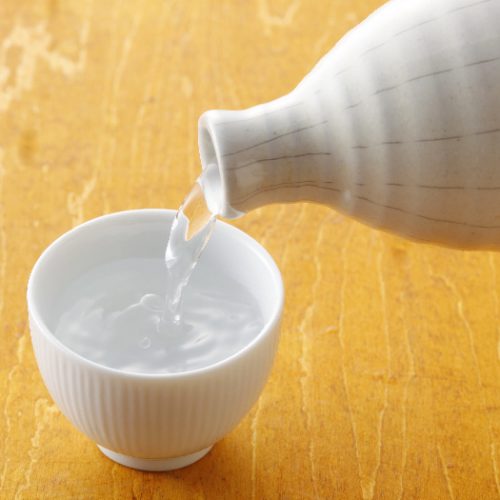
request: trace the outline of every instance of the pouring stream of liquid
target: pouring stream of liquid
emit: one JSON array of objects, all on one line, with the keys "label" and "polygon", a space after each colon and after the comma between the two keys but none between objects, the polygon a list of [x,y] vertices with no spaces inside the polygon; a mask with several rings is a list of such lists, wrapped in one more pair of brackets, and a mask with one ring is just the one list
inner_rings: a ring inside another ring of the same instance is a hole
[{"label": "pouring stream of liquid", "polygon": [[215,216],[210,211],[206,203],[201,184],[200,178],[193,186],[178,211],[171,227],[165,255],[165,260],[168,276],[166,294],[166,303],[164,320],[179,323],[181,319],[182,299],[183,292],[198,261],[212,234],[216,220]]}]

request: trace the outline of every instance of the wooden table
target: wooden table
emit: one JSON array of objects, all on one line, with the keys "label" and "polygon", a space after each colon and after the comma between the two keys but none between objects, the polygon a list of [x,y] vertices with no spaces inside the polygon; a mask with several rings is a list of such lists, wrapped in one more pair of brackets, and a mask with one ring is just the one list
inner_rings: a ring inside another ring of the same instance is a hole
[{"label": "wooden table", "polygon": [[57,498],[292,499],[319,498],[490,499],[500,497],[500,254],[467,253],[413,244],[359,225],[325,208],[306,204],[270,207],[253,212],[235,223],[267,247],[283,272],[287,299],[278,359],[263,395],[244,421],[199,463],[172,473],[142,473],[113,464],[60,414],[43,385],[31,350],[24,294],[29,272],[41,250],[61,233],[87,219],[113,211],[144,207],[176,207],[200,170],[197,148],[197,118],[208,108],[242,108],[280,96],[293,88],[314,63],[347,31],[382,2],[378,0],[254,0],[48,1],[2,0],[0,10],[0,498]]}]

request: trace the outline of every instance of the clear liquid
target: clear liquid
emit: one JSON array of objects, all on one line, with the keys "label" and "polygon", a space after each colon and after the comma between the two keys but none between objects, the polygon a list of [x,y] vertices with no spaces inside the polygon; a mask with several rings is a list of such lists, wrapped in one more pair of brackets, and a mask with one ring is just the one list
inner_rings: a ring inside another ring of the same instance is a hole
[{"label": "clear liquid", "polygon": [[181,320],[181,312],[183,292],[198,262],[200,257],[210,238],[214,228],[216,218],[207,207],[200,183],[196,182],[178,211],[172,225],[165,254],[165,260],[168,276],[166,281],[167,285],[165,294],[166,298],[165,321],[171,321],[178,324]]},{"label": "clear liquid", "polygon": [[194,281],[192,274],[213,231],[216,218],[207,207],[200,182],[196,182],[178,211],[171,228],[164,259],[122,259],[95,268],[77,279],[64,294],[60,306],[60,318],[54,333],[63,343],[86,358],[114,368],[133,372],[156,373],[178,372],[206,367],[238,352],[258,334],[264,322],[256,300],[245,288],[219,271],[215,274],[207,267],[199,270]]},{"label": "clear liquid", "polygon": [[238,352],[255,338],[261,330],[264,322],[258,303],[248,290],[229,276],[219,271],[215,280],[210,265],[200,265],[183,293],[183,308],[181,321],[175,323],[164,319],[165,300],[163,295],[168,272],[162,259],[131,258],[113,261],[95,268],[82,275],[63,293],[59,308],[59,320],[54,334],[68,347],[88,359],[110,367],[131,372],[150,373],[172,373],[199,369],[214,364]]}]

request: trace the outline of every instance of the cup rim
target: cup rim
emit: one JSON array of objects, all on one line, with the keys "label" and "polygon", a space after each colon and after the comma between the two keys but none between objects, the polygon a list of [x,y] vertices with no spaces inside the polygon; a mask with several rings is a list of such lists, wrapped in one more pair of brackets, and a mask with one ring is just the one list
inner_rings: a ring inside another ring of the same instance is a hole
[{"label": "cup rim", "polygon": [[102,215],[91,219],[70,229],[59,236],[43,250],[32,268],[27,285],[27,296],[28,314],[43,336],[47,340],[56,348],[62,351],[76,361],[89,365],[92,369],[101,371],[113,376],[135,379],[163,380],[195,377],[216,371],[236,362],[250,351],[274,330],[278,326],[281,319],[284,303],[284,288],[281,274],[273,258],[263,246],[245,232],[223,221],[217,220],[217,226],[222,227],[224,231],[235,233],[237,238],[243,241],[257,257],[262,259],[266,267],[271,274],[276,286],[277,300],[272,312],[258,334],[240,350],[228,357],[208,366],[192,370],[172,373],[157,373],[135,372],[113,368],[93,361],[79,354],[68,347],[54,335],[43,319],[33,296],[33,287],[39,271],[43,266],[45,260],[55,249],[63,244],[77,233],[105,220],[122,219],[127,219],[139,217],[157,217],[171,214],[175,216],[176,211],[171,209],[149,208],[125,210]]}]

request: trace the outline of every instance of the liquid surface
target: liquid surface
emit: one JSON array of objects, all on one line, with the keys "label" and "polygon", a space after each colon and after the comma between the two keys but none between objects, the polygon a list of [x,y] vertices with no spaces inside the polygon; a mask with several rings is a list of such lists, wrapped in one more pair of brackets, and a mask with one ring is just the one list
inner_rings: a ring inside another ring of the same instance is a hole
[{"label": "liquid surface", "polygon": [[198,267],[183,295],[182,318],[177,322],[166,321],[164,317],[165,305],[165,284],[168,279],[168,272],[162,259],[144,259],[134,258],[114,261],[92,269],[73,282],[63,294],[59,307],[59,320],[54,334],[68,347],[88,359],[110,367],[131,372],[154,373],[173,373],[198,369],[209,366],[238,352],[255,338],[261,330],[264,322],[257,301],[246,288],[218,270],[215,280],[210,265]]},{"label": "liquid surface", "polygon": [[124,259],[95,268],[76,280],[64,294],[60,309],[60,318],[55,334],[63,343],[86,358],[114,368],[132,372],[161,373],[188,371],[209,366],[238,352],[256,336],[262,328],[263,322],[257,302],[241,285],[220,273],[200,272],[197,280],[192,280],[192,274],[212,234],[216,219],[206,205],[200,179],[194,185],[178,211],[171,227],[164,259]]}]

